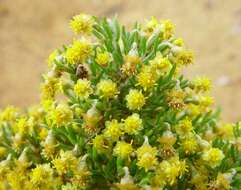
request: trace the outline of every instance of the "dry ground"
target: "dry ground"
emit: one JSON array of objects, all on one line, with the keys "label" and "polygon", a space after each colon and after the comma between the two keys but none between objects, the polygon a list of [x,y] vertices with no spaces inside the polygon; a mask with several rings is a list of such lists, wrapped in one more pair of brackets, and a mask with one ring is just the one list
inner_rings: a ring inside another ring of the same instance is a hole
[{"label": "dry ground", "polygon": [[223,106],[223,118],[230,121],[241,120],[241,20],[241,0],[0,0],[0,107],[12,104],[24,107],[34,103],[38,101],[39,86],[41,73],[46,70],[45,60],[49,53],[55,48],[60,46],[64,43],[68,43],[73,37],[68,25],[68,20],[77,13],[84,12],[96,15],[101,15],[112,16],[117,14],[123,23],[130,25],[132,21],[136,20],[143,22],[145,18],[152,16],[160,18],[170,18],[176,25],[178,35],[183,37],[188,46],[196,51],[196,65],[186,71],[190,77],[200,74],[209,76],[214,82],[213,94],[216,99],[216,104]]}]

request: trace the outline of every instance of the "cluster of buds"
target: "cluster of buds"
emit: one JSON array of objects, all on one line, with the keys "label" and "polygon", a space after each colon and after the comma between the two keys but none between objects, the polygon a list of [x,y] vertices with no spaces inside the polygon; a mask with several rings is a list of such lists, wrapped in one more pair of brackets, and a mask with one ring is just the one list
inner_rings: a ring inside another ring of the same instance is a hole
[{"label": "cluster of buds", "polygon": [[223,190],[240,189],[241,183],[241,123],[234,123],[224,124],[219,121],[219,110],[213,109],[213,98],[208,95],[212,84],[207,77],[198,77],[194,79],[185,79],[182,70],[193,63],[193,53],[184,46],[182,39],[175,37],[175,26],[168,20],[159,20],[152,18],[144,24],[135,24],[131,30],[127,30],[124,26],[120,25],[116,19],[99,18],[84,14],[74,16],[69,25],[76,35],[75,40],[70,44],[56,50],[50,55],[48,60],[49,72],[43,76],[43,82],[41,86],[41,102],[24,112],[12,106],[0,111],[0,190],[92,190],[96,189],[125,190],[181,190],[188,189],[211,190]]}]

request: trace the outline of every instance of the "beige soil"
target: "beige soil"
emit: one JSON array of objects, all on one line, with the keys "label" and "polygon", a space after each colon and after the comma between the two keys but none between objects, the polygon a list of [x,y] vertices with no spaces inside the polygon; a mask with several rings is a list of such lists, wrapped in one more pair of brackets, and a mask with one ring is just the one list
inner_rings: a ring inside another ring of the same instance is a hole
[{"label": "beige soil", "polygon": [[40,76],[46,69],[46,58],[53,49],[69,42],[74,37],[68,27],[68,21],[74,15],[81,12],[85,12],[90,14],[112,16],[117,14],[122,22],[129,26],[135,20],[142,22],[151,16],[164,19],[171,19],[176,25],[178,35],[183,37],[188,46],[194,50],[196,54],[196,64],[185,72],[191,77],[198,75],[206,75],[214,81],[213,94],[216,100],[216,104],[223,106],[223,116],[224,120],[229,121],[241,120],[241,20],[241,0],[0,0],[0,107],[12,104],[23,107],[36,103],[39,97],[39,90]]}]

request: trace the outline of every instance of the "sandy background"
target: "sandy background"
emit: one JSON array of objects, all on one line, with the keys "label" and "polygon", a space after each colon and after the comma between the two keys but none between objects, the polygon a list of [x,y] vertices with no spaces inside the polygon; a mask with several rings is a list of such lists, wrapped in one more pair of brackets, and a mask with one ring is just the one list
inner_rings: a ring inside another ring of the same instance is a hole
[{"label": "sandy background", "polygon": [[191,77],[197,75],[206,75],[214,81],[213,95],[216,99],[216,104],[223,107],[223,117],[225,121],[230,121],[241,120],[241,8],[241,0],[0,0],[0,107],[12,104],[23,107],[33,104],[39,100],[39,90],[40,76],[46,69],[46,59],[49,53],[55,48],[69,42],[73,37],[72,33],[68,27],[68,21],[72,16],[81,12],[97,15],[102,15],[111,16],[118,14],[119,18],[124,24],[129,25],[135,20],[143,22],[145,18],[152,16],[162,19],[171,19],[176,25],[178,35],[183,37],[187,45],[195,51],[196,55],[196,64],[185,72]]}]

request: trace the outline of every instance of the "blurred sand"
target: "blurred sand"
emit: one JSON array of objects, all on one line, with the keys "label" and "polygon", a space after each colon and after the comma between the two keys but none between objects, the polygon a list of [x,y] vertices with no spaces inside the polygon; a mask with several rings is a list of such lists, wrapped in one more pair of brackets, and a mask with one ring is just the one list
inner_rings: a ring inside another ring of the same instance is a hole
[{"label": "blurred sand", "polygon": [[162,19],[171,19],[176,25],[178,35],[183,37],[187,45],[195,51],[196,55],[196,64],[185,72],[191,77],[198,75],[206,75],[212,79],[214,83],[213,94],[216,100],[216,104],[223,106],[223,119],[230,121],[241,120],[241,23],[241,0],[122,0],[25,0],[0,0],[0,92],[0,107],[12,104],[24,107],[34,103],[38,101],[39,87],[41,73],[46,70],[46,59],[49,53],[55,48],[69,42],[73,37],[72,33],[68,27],[68,21],[72,16],[81,12],[98,15],[114,16],[116,13],[124,24],[129,25],[136,20],[143,22],[145,18],[152,16]]}]

